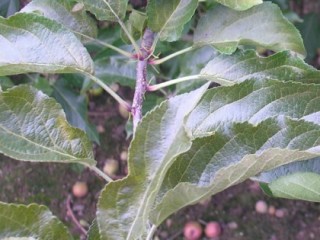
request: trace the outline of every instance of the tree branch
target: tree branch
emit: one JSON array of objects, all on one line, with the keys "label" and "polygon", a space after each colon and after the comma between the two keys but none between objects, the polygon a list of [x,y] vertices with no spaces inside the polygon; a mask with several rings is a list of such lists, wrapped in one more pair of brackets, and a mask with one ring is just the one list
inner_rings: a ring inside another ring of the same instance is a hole
[{"label": "tree branch", "polygon": [[142,117],[142,107],[145,91],[146,93],[147,85],[147,72],[148,58],[150,57],[150,53],[154,40],[154,34],[150,29],[146,29],[141,43],[141,53],[140,58],[137,63],[136,84],[134,97],[132,106],[131,111],[131,113],[133,117],[133,122],[134,132],[136,128]]}]

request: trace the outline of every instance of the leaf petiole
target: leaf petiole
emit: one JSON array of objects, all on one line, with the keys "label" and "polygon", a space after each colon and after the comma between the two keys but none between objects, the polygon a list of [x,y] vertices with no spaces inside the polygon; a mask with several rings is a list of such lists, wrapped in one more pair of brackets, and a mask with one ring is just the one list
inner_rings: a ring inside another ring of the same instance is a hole
[{"label": "leaf petiole", "polygon": [[195,48],[191,46],[176,52],[165,57],[160,59],[154,60],[149,61],[149,64],[154,65],[162,64],[163,63],[175,57],[190,51],[194,50]]},{"label": "leaf petiole", "polygon": [[152,240],[153,238],[154,233],[156,232],[157,226],[156,225],[152,225],[151,229],[150,230],[146,239],[147,240]]},{"label": "leaf petiole", "polygon": [[114,180],[98,168],[95,166],[89,166],[89,168],[99,175],[99,176],[103,178],[108,182],[112,182]]},{"label": "leaf petiole", "polygon": [[135,41],[132,36],[129,32],[124,23],[115,12],[108,2],[105,0],[102,1],[108,6],[108,7],[113,14],[116,18],[117,20],[124,32],[127,36],[135,49],[136,52],[140,57],[141,53],[140,49],[138,45]]},{"label": "leaf petiole", "polygon": [[192,76],[183,77],[168,81],[158,84],[150,86],[147,87],[147,91],[156,91],[165,87],[166,87],[179,83],[191,80],[196,80],[203,79],[203,76],[199,75],[190,75]]},{"label": "leaf petiole", "polygon": [[123,99],[117,94],[107,85],[100,79],[88,73],[84,72],[81,72],[84,74],[89,77],[89,78],[100,86],[107,92],[121,105],[129,112],[131,111],[131,106]]},{"label": "leaf petiole", "polygon": [[73,31],[74,33],[79,35],[92,41],[94,41],[98,43],[103,46],[107,47],[125,56],[129,58],[134,58],[132,53],[131,55],[131,53],[119,48],[112,45],[104,42],[100,40],[96,39],[86,35],[79,32]]}]

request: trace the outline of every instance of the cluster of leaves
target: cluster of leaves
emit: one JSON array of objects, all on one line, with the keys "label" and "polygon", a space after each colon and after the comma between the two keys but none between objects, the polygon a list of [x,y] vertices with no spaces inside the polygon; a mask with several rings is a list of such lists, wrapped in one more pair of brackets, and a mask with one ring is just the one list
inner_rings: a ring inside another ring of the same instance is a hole
[{"label": "cluster of leaves", "polygon": [[[75,73],[74,78],[62,75],[46,88],[67,110],[67,117],[58,102],[30,85],[14,86],[9,78],[0,78],[0,152],[13,158],[24,161],[45,162],[78,163],[100,173],[96,167],[90,140],[98,141],[96,134],[87,123],[85,105],[76,104],[78,97],[69,92],[65,85],[80,80],[82,90],[87,89],[91,79],[113,95],[106,84],[116,80],[123,85],[134,86],[135,64],[123,65],[124,57],[100,49],[91,41],[97,38],[97,25],[86,11],[90,11],[98,20],[117,22],[123,27],[119,35],[134,46],[123,46],[107,34],[94,41],[130,57],[129,51],[136,50],[135,39],[140,39],[146,26],[157,34],[154,46],[158,50],[165,46],[164,42],[177,41],[197,23],[193,33],[192,42],[176,44],[193,52],[185,59],[172,66],[171,76],[179,75],[178,79],[166,82],[166,86],[177,82],[176,92],[183,93],[163,102],[145,115],[135,132],[129,151],[129,175],[124,179],[108,183],[102,191],[97,207],[97,216],[88,234],[88,239],[151,239],[155,227],[171,214],[183,207],[197,202],[249,178],[253,178],[261,182],[265,191],[273,196],[320,201],[319,175],[320,133],[320,72],[304,62],[305,50],[298,30],[285,18],[277,5],[259,0],[219,0],[202,3],[208,10],[198,16],[195,12],[199,4],[198,0],[150,0],[145,12],[133,10],[127,17],[127,0],[78,0],[76,6],[72,1],[34,0],[18,13],[8,18],[0,18],[0,76],[20,74],[30,77],[29,72],[60,74]],[[0,203],[0,238],[25,237],[45,239],[71,239],[70,235],[59,221],[51,215],[45,207],[36,205],[26,206]],[[255,50],[258,47],[278,52],[268,57],[260,57]],[[36,74],[35,86],[48,85],[47,80]],[[163,59],[148,59],[155,65],[164,62]],[[219,83],[219,87],[209,88],[209,82]],[[151,91],[160,88],[160,84],[148,87]],[[95,54],[93,59],[87,49],[92,49]],[[252,47],[245,51],[243,45]]]}]

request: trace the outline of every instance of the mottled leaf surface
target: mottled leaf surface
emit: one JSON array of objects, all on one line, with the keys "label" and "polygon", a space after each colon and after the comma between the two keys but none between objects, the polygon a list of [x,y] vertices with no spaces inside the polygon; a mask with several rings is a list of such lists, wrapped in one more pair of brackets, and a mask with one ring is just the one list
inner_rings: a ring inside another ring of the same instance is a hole
[{"label": "mottled leaf surface", "polygon": [[94,165],[95,163],[91,143],[83,131],[70,126],[60,105],[53,99],[48,97],[41,92],[29,86],[25,86],[21,85],[0,93],[0,152],[12,158],[24,161],[43,162],[49,162],[80,163],[86,165]]},{"label": "mottled leaf surface", "polygon": [[72,10],[73,5],[67,0],[34,0],[24,7],[20,12],[25,12],[29,13],[32,12],[39,13],[46,17],[56,21],[60,23],[66,27],[77,33],[83,34],[92,37],[97,37],[97,26],[95,21],[83,10],[78,11],[74,12]]},{"label": "mottled leaf surface", "polygon": [[182,207],[195,203],[255,175],[263,171],[268,170],[287,163],[302,160],[309,159],[320,155],[320,151],[314,150],[315,146],[319,148],[320,141],[318,137],[320,133],[320,126],[311,123],[282,118],[269,119],[255,126],[248,124],[235,124],[230,128],[228,133],[218,131],[207,137],[195,140],[190,150],[178,157],[168,172],[161,190],[158,196],[159,202],[151,216],[154,223],[158,225],[168,216]]},{"label": "mottled leaf surface", "polygon": [[256,5],[263,3],[263,1],[261,0],[215,0],[215,1],[228,7],[233,9],[243,11],[241,10],[246,10]]},{"label": "mottled leaf surface", "polygon": [[98,204],[97,219],[102,239],[137,239],[143,236],[147,231],[148,215],[162,181],[175,156],[187,151],[191,145],[191,140],[184,128],[184,121],[185,117],[193,108],[203,94],[207,87],[207,85],[195,91],[188,94],[181,95],[163,103],[149,114],[146,115],[138,127],[130,147],[129,156],[129,176],[125,179],[109,183],[103,191]]},{"label": "mottled leaf surface", "polygon": [[206,79],[213,81],[222,85],[230,85],[252,79],[261,80],[266,80],[293,81],[307,83],[320,83],[320,71],[307,64],[301,59],[295,56],[288,51],[280,52],[267,57],[258,56],[256,52],[252,50],[242,51],[239,50],[231,56],[221,54],[213,59],[201,70],[200,75]]},{"label": "mottled leaf surface", "polygon": [[102,21],[105,20],[110,21],[114,21],[114,22],[118,21],[117,17],[118,15],[119,19],[124,19],[126,12],[127,8],[128,0],[75,0],[78,2],[84,4],[85,9],[89,11],[94,14],[97,18],[97,19]]},{"label": "mottled leaf surface", "polygon": [[68,231],[66,227],[44,206],[33,204],[26,206],[27,205],[9,204],[0,202],[0,239],[24,239],[28,240],[35,239],[42,239],[53,240],[57,239],[62,240],[71,240],[73,239],[71,235]]},{"label": "mottled leaf surface", "polygon": [[79,71],[93,73],[93,63],[89,54],[75,35],[58,23],[54,21],[38,15],[29,13],[19,13],[7,19],[0,17],[0,70],[0,76],[18,74],[31,72],[52,73],[67,73]]},{"label": "mottled leaf surface", "polygon": [[208,90],[199,103],[191,113],[186,121],[186,125],[192,132],[195,137],[199,137],[215,131],[219,127],[228,129],[229,126],[236,122],[248,122],[252,124],[257,124],[271,117],[275,117],[280,115],[287,116],[298,119],[303,119],[320,125],[320,85],[309,84],[305,84],[298,82],[283,82],[272,80],[249,80],[236,85],[225,87],[220,87]]},{"label": "mottled leaf surface", "polygon": [[175,41],[179,39],[182,33],[184,25],[190,20],[194,13],[196,9],[198,4],[198,0],[150,0],[147,7],[148,27],[152,30],[157,33],[161,41]]},{"label": "mottled leaf surface", "polygon": [[302,39],[298,31],[282,14],[280,8],[276,5],[269,2],[265,2],[248,10],[239,12],[223,6],[218,6],[205,14],[200,20],[194,34],[194,42],[195,46],[211,45],[221,52],[223,53],[230,54],[234,52],[239,45],[250,45],[263,47],[272,50],[276,52],[284,50],[289,50],[295,52],[301,56],[305,56],[305,51]]},{"label": "mottled leaf surface", "polygon": [[[260,78],[248,80],[232,86],[219,87],[208,90],[196,104],[190,104],[191,98],[176,97],[162,104],[160,108],[150,113],[145,117],[137,131],[130,149],[129,162],[130,176],[123,180],[109,184],[103,192],[98,207],[98,221],[101,232],[106,239],[134,239],[142,236],[147,231],[146,226],[147,220],[151,219],[154,224],[158,225],[169,215],[183,207],[195,203],[242,181],[261,173],[291,162],[306,160],[319,156],[320,132],[319,120],[320,106],[319,98],[320,90],[315,78],[310,81],[307,74],[296,82],[292,82],[290,78],[285,77],[280,80]],[[177,109],[171,108],[167,104],[176,102],[179,106],[179,110],[189,108],[188,113],[184,112],[182,126],[183,132],[179,132],[176,120],[181,114],[170,115]],[[111,237],[107,229],[120,229]],[[169,136],[171,140],[167,142],[166,131],[170,132]],[[171,121],[167,125],[163,121]],[[158,157],[166,153],[166,157]],[[301,65],[302,70],[307,66]]]}]

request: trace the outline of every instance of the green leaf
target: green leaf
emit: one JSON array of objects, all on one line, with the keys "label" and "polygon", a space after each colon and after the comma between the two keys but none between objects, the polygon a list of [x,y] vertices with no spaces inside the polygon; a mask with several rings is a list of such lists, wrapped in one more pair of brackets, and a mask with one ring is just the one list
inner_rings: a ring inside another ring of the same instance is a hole
[{"label": "green leaf", "polygon": [[77,72],[75,71],[93,73],[93,63],[87,51],[73,33],[54,21],[35,14],[25,13],[19,13],[7,19],[0,18],[0,48],[0,76],[18,74],[31,72],[64,73]]},{"label": "green leaf", "polygon": [[10,78],[6,77],[0,77],[0,87],[1,87],[3,91],[14,86],[14,85]]},{"label": "green leaf", "polygon": [[1,0],[0,3],[0,15],[4,17],[10,17],[8,16],[12,15],[18,11],[19,11],[20,5],[20,1],[18,0]]},{"label": "green leaf", "polygon": [[97,219],[102,239],[138,239],[145,236],[149,212],[167,169],[170,167],[175,156],[188,150],[191,145],[191,140],[184,128],[184,121],[185,117],[194,107],[201,97],[208,86],[205,86],[191,93],[178,96],[163,103],[153,111],[145,116],[138,127],[130,147],[129,156],[129,177],[115,182],[110,182],[102,192],[99,201],[97,209]]},{"label": "green leaf", "polygon": [[21,85],[0,93],[0,152],[12,158],[24,161],[41,162],[50,162],[79,163],[85,165],[94,165],[95,162],[90,141],[82,131],[69,125],[60,105],[53,99],[48,97],[41,92],[29,86],[25,86]]},{"label": "green leaf", "polygon": [[190,20],[194,13],[196,9],[198,4],[198,0],[149,0],[147,8],[148,26],[152,31],[157,32],[159,37],[161,41],[175,41],[179,39],[183,30],[184,25]]},{"label": "green leaf", "polygon": [[275,51],[290,50],[304,56],[305,52],[302,39],[298,31],[282,14],[278,6],[269,2],[265,2],[248,10],[240,12],[222,6],[218,6],[206,13],[200,20],[194,34],[194,45],[196,46],[211,45],[221,52],[223,53],[230,54],[234,52],[239,45],[250,45],[263,47]]},{"label": "green leaf", "polygon": [[50,239],[69,240],[73,239],[65,226],[44,206],[33,204],[26,206],[27,205],[9,204],[0,202],[0,239]]},{"label": "green leaf", "polygon": [[319,43],[320,35],[320,19],[319,14],[316,13],[312,13],[307,15],[303,17],[303,23],[297,25],[297,26],[300,31],[306,47],[307,53],[307,57],[306,59],[309,63],[313,60],[317,53],[317,49],[320,48],[320,41]]},{"label": "green leaf", "polygon": [[132,61],[128,60],[128,58],[118,55],[114,55],[106,58],[103,58],[95,61],[95,73],[97,77],[107,84],[115,83],[116,82],[124,86],[128,86],[134,88],[136,80],[136,63]]},{"label": "green leaf", "polygon": [[[232,86],[209,89],[195,105],[190,103],[192,96],[184,95],[173,98],[146,116],[138,128],[129,152],[129,177],[117,182],[110,183],[103,192],[98,207],[98,222],[102,238],[111,239],[136,239],[144,236],[148,219],[158,225],[169,215],[184,206],[195,203],[263,171],[267,171],[287,163],[304,160],[320,156],[319,148],[320,144],[320,124],[319,120],[320,108],[320,86],[314,78],[311,85],[308,78],[301,78],[298,83],[286,78],[282,81],[267,79],[252,79]],[[180,127],[176,123],[176,118],[180,117],[180,112],[176,113],[177,109],[167,107],[169,103],[179,105],[179,111],[184,111],[188,105],[188,112],[184,115]],[[116,234],[110,233],[107,229],[116,229]],[[181,128],[185,131],[186,137],[179,132]],[[159,158],[160,154],[166,154],[164,158]],[[166,138],[169,131],[170,141]],[[186,144],[178,147],[177,143]]]},{"label": "green leaf", "polygon": [[73,32],[83,34],[94,38],[97,37],[97,26],[95,21],[83,10],[78,11],[74,12],[72,10],[72,6],[68,0],[33,0],[20,11],[23,12],[28,12],[26,13],[35,12],[35,13],[39,12],[47,18],[54,20],[68,28],[72,30]]},{"label": "green leaf", "polygon": [[319,136],[320,132],[320,126],[316,124],[280,117],[273,119],[268,119],[255,126],[247,123],[238,123],[234,124],[226,131],[223,129],[218,129],[210,136],[194,140],[191,149],[187,152],[179,156],[171,167],[166,176],[164,182],[157,198],[157,204],[151,215],[152,223],[158,225],[168,216],[179,209],[183,207],[197,202],[245,180],[259,173],[279,166],[287,163],[309,159],[315,157],[320,156],[319,148],[320,144]]},{"label": "green leaf", "polygon": [[97,18],[97,19],[102,21],[105,20],[110,21],[117,22],[119,16],[119,19],[124,19],[126,13],[128,1],[126,0],[75,0],[78,2],[84,4],[85,9],[89,11],[94,14]]},{"label": "green leaf", "polygon": [[40,76],[38,75],[40,74],[36,74],[36,76],[33,80],[32,85],[36,88],[41,91],[45,94],[49,96],[51,96],[51,95],[53,91],[52,87],[49,81],[46,79]]},{"label": "green leaf", "polygon": [[264,190],[268,190],[268,194],[277,197],[306,200],[307,201],[315,201],[319,202],[320,198],[318,189],[319,183],[320,165],[319,158],[315,158],[313,159],[287,164],[274,169],[273,170],[264,172],[253,178],[261,183]]},{"label": "green leaf", "polygon": [[86,132],[89,138],[99,144],[99,136],[97,132],[95,127],[89,123],[88,119],[87,110],[87,101],[85,96],[77,94],[70,89],[69,90],[65,83],[67,80],[61,79],[57,81],[53,87],[54,89],[53,96],[62,106],[66,114],[67,119],[70,124]]},{"label": "green leaf", "polygon": [[[130,15],[128,20],[126,21],[126,25],[127,29],[131,35],[136,40],[140,39],[142,37],[146,24],[147,17],[145,13],[140,12],[133,9]],[[130,41],[122,29],[121,34],[121,38],[128,44],[130,44]]]},{"label": "green leaf", "polygon": [[320,202],[320,175],[312,172],[300,172],[281,177],[267,185],[269,190],[270,190],[273,197],[277,197],[291,199],[298,199],[306,201]]},{"label": "green leaf", "polygon": [[228,129],[229,126],[236,122],[248,122],[252,124],[257,124],[271,117],[275,117],[281,115],[304,120],[318,124],[320,124],[320,101],[319,97],[320,93],[320,85],[296,83],[292,82],[282,82],[271,80],[261,81],[249,80],[236,85],[227,87],[221,87],[209,89],[187,119],[186,124],[196,138],[215,131],[218,127]]},{"label": "green leaf", "polygon": [[230,56],[221,54],[212,60],[201,70],[200,75],[204,78],[213,81],[222,85],[231,85],[251,79],[257,79],[287,81],[294,81],[306,83],[320,83],[320,71],[305,63],[304,61],[287,51],[274,54],[268,57],[264,57],[258,56],[256,52],[252,50],[242,51],[238,50],[236,53]]},{"label": "green leaf", "polygon": [[278,168],[274,169],[270,171],[264,172],[260,174],[254,178],[253,179],[258,181],[261,182],[269,184],[270,183],[277,180],[279,178],[289,175],[295,174],[301,172],[311,172],[315,173],[320,174],[320,161],[319,163],[320,158],[316,158],[314,159],[310,159],[310,160],[293,163],[284,165]]},{"label": "green leaf", "polygon": [[95,218],[88,232],[88,239],[86,240],[101,240],[101,239],[98,226],[96,219]]},{"label": "green leaf", "polygon": [[271,0],[272,2],[278,5],[279,5],[279,7],[283,10],[288,10],[289,8],[289,0]]},{"label": "green leaf", "polygon": [[261,0],[215,0],[215,1],[228,7],[236,10],[243,11],[241,10],[246,10],[256,5],[263,3],[263,1]]}]

